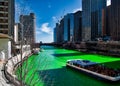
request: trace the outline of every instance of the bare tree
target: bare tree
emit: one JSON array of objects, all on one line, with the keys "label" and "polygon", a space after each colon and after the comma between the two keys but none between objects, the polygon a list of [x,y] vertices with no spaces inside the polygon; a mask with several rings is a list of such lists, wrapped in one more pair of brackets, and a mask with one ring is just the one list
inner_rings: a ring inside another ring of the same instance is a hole
[{"label": "bare tree", "polygon": [[[35,77],[38,73],[39,67],[44,61],[45,63],[47,59],[45,58],[46,59],[41,59],[37,60],[36,64],[40,64],[36,66],[35,67],[35,63],[32,63],[37,59],[30,57],[28,57],[26,52],[25,54],[26,58],[23,58],[23,53],[26,49],[27,50],[28,47],[26,46],[23,50],[23,46],[25,45],[29,45],[33,42],[31,41],[29,41],[25,40],[23,36],[24,36],[23,31],[24,27],[22,26],[20,35],[21,35],[20,45],[21,47],[20,54],[21,56],[16,59],[18,63],[20,58],[21,63],[14,72],[14,75],[16,71],[17,77],[21,82],[21,86],[23,86],[23,83],[31,86],[35,86],[36,84],[41,83],[40,80],[40,78],[38,74],[38,76],[37,78]],[[22,0],[21,3],[22,5],[23,3],[22,7],[18,5],[15,6],[17,7],[15,7],[17,11],[16,10],[16,19],[18,19],[17,17],[19,17],[21,15],[27,14],[31,12],[31,10],[27,7],[28,6],[24,4],[27,3],[27,0]],[[48,78],[48,74],[46,73],[47,74],[43,74],[42,70],[39,74],[41,75],[43,75],[43,79],[44,81],[47,77]],[[25,32],[27,32],[27,34],[31,34],[29,30],[31,25],[32,24],[28,24]],[[41,69],[44,68],[42,69],[46,68],[47,64],[44,65],[43,66],[42,64]],[[13,52],[18,54],[15,54],[15,55],[19,54],[17,52],[18,51],[14,50],[15,51]],[[12,62],[14,66],[15,64],[14,59]],[[32,58],[31,62],[30,60],[29,62],[29,58]],[[21,22],[24,22],[24,18],[23,21]],[[50,79],[46,79],[48,80]]]}]

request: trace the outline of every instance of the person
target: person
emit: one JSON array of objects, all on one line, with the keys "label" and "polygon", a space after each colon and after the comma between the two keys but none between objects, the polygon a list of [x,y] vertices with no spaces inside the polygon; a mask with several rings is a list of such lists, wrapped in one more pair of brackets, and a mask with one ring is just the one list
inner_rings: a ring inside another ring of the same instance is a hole
[{"label": "person", "polygon": [[4,51],[0,51],[0,61],[4,61],[5,59],[5,55]]}]

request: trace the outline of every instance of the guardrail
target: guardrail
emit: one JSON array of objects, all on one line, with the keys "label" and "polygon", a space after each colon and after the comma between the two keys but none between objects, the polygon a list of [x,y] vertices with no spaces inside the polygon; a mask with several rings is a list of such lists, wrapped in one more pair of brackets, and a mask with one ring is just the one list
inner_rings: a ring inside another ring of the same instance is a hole
[{"label": "guardrail", "polygon": [[[21,60],[17,60],[17,62],[13,62],[16,60],[14,59],[20,59],[20,56],[16,57],[18,56],[12,57],[9,59],[8,60],[4,65],[3,72],[4,70],[4,74],[7,80],[11,83],[16,86],[26,86],[24,82],[20,80],[19,81],[15,74],[12,73],[17,69],[18,66],[22,64],[23,61],[24,62],[30,55],[31,57],[32,53],[31,54],[29,53],[24,56],[23,57],[22,61]],[[13,65],[13,63],[14,63],[14,64]],[[15,70],[14,71],[14,69],[15,69]]]}]

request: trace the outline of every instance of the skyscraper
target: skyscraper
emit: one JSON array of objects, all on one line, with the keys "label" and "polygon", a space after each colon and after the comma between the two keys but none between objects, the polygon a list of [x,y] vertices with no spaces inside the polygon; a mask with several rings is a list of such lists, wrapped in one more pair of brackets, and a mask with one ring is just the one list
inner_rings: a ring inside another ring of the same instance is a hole
[{"label": "skyscraper", "polygon": [[0,33],[6,34],[10,36],[13,36],[14,34],[14,15],[15,9],[14,4],[14,0],[0,0]]},{"label": "skyscraper", "polygon": [[60,43],[64,42],[64,19],[65,18],[61,19],[60,23],[56,23],[56,26],[54,30],[54,42]]},{"label": "skyscraper", "polygon": [[76,11],[78,12],[74,13],[74,40],[75,42],[79,42],[82,41],[82,11]]},{"label": "skyscraper", "polygon": [[74,39],[74,14],[72,13],[70,13],[64,16],[64,41],[73,41]]},{"label": "skyscraper", "polygon": [[57,42],[57,38],[56,34],[57,36],[56,31],[56,26],[54,29],[54,37],[53,37],[55,44]]},{"label": "skyscraper", "polygon": [[20,18],[20,23],[22,28],[20,29],[24,31],[20,31],[23,32],[23,35],[22,35],[24,39],[25,40],[26,40],[31,43],[34,43],[35,41],[35,14],[34,13],[30,13],[30,15],[21,15]]},{"label": "skyscraper", "polygon": [[90,40],[94,40],[96,38],[101,36],[102,34],[102,9],[106,7],[106,0],[82,0],[82,11],[83,9],[82,16],[82,40],[86,40],[84,41]]},{"label": "skyscraper", "polygon": [[110,26],[111,28],[111,33],[110,31],[111,35],[112,40],[119,41],[120,39],[120,0],[111,0],[111,18],[110,16],[111,20]]},{"label": "skyscraper", "polygon": [[111,6],[107,6],[106,8],[102,10],[102,35],[103,37],[108,36],[110,36],[110,32],[111,28],[110,26],[111,22],[111,16],[110,18],[111,12]]}]

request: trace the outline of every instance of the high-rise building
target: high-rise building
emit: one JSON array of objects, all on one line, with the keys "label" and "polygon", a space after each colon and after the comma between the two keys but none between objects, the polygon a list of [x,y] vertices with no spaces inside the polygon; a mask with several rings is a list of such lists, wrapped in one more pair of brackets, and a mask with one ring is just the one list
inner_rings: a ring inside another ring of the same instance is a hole
[{"label": "high-rise building", "polygon": [[78,11],[75,13],[70,13],[64,16],[64,19],[63,17],[59,23],[56,23],[56,27],[54,29],[54,42],[61,43],[66,42],[70,42],[68,41],[73,42],[80,42],[82,39],[82,34],[81,36],[82,30],[82,11]]},{"label": "high-rise building", "polygon": [[97,38],[98,37],[102,36],[102,9],[106,7],[106,0],[82,0],[82,11],[83,9],[82,16],[82,40],[84,41],[93,40]]},{"label": "high-rise building", "polygon": [[21,29],[21,24],[20,23],[16,23],[14,26],[14,42],[17,44],[19,44],[22,38],[21,37],[22,34]]},{"label": "high-rise building", "polygon": [[56,23],[56,34],[55,32],[56,36],[56,42],[59,43],[60,41],[60,35],[59,31],[60,33],[59,23]]},{"label": "high-rise building", "polygon": [[15,9],[14,4],[14,0],[0,0],[0,33],[6,34],[10,36],[13,36],[14,34],[14,15]]},{"label": "high-rise building", "polygon": [[56,23],[56,26],[54,30],[54,42],[59,43],[65,42],[64,41],[63,39],[64,35],[63,33],[64,29],[64,21],[63,20],[65,19],[63,19],[59,22],[61,23]]},{"label": "high-rise building", "polygon": [[57,42],[57,38],[56,34],[57,36],[56,31],[56,26],[54,29],[54,34],[53,38],[55,43]]},{"label": "high-rise building", "polygon": [[111,39],[116,41],[120,41],[120,0],[111,0],[111,18],[110,16],[111,20],[110,26],[111,28],[111,33],[110,31],[111,35]]},{"label": "high-rise building", "polygon": [[110,16],[111,14],[111,6],[108,6],[104,9],[102,9],[102,35],[103,37],[107,36],[111,37],[110,36],[111,26],[110,28],[111,20]]},{"label": "high-rise building", "polygon": [[30,15],[21,15],[20,18],[20,23],[22,28],[21,29],[22,31],[20,32],[23,32],[23,35],[22,35],[24,39],[22,40],[27,40],[27,42],[31,43],[35,43],[35,14],[34,13],[30,13]]},{"label": "high-rise building", "polygon": [[64,16],[64,41],[74,41],[74,14],[72,13],[70,13]]},{"label": "high-rise building", "polygon": [[79,42],[82,41],[82,11],[76,11],[78,12],[74,13],[74,40],[75,42]]},{"label": "high-rise building", "polygon": [[59,27],[59,31],[60,37],[59,39],[61,43],[64,42],[64,33],[63,35],[64,31],[64,19],[65,18],[61,19]]}]

